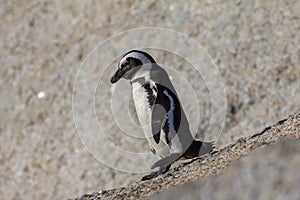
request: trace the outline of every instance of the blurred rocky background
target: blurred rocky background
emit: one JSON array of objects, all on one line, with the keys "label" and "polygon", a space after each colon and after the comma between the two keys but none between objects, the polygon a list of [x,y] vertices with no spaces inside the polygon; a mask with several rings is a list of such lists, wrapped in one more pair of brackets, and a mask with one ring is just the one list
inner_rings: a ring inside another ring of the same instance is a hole
[{"label": "blurred rocky background", "polygon": [[[0,39],[0,95],[0,199],[63,199],[75,197],[85,193],[123,186],[138,180],[143,175],[116,170],[95,159],[81,141],[73,119],[72,102],[72,92],[78,70],[93,48],[106,39],[129,29],[145,27],[160,27],[169,28],[184,33],[198,42],[209,54],[218,67],[226,89],[227,105],[226,119],[222,134],[218,140],[218,148],[230,143],[237,139],[260,131],[265,127],[300,110],[300,1],[227,1],[209,0],[205,1],[26,1],[2,1],[0,11],[1,20]],[[284,199],[297,199],[299,192],[296,188],[300,184],[298,176],[300,167],[299,146],[297,142],[278,144],[247,158],[233,166],[231,170],[217,177],[211,177],[207,182],[195,183],[161,194],[160,198],[195,199],[282,199],[281,196],[272,196],[272,191],[284,188]],[[122,138],[122,132],[115,121],[111,120],[111,107],[102,108],[100,103],[111,99],[109,76],[115,69],[119,55],[115,55],[115,60],[111,60],[111,67],[107,69],[95,60],[89,61],[104,71],[105,76],[95,92],[95,112],[99,118],[99,125],[104,124],[112,141],[126,150],[136,152],[147,152],[147,145],[144,140],[130,143]],[[175,68],[187,78],[191,85],[196,85],[203,80],[193,74],[192,69],[183,67],[184,61],[178,62],[167,54],[149,49],[158,62]],[[198,131],[205,130],[207,126],[207,100],[209,96],[198,102],[200,109],[193,109],[186,105],[191,116],[196,116],[200,111]],[[129,168],[134,164],[120,156],[115,156],[116,165]],[[86,83],[101,76],[97,72],[87,71]],[[115,52],[118,46],[112,46],[99,54],[109,57]],[[99,148],[107,157],[111,157],[111,151],[105,151],[106,147],[99,143]],[[185,92],[180,96],[189,96],[184,86],[177,85],[176,90]],[[138,37],[136,41],[119,42],[120,47],[135,42],[140,42]],[[141,162],[139,166],[146,168],[148,164]],[[81,106],[83,116],[86,104]],[[189,46],[181,46],[188,51]],[[183,196],[187,192],[191,196]],[[124,86],[130,84],[124,81]]]}]

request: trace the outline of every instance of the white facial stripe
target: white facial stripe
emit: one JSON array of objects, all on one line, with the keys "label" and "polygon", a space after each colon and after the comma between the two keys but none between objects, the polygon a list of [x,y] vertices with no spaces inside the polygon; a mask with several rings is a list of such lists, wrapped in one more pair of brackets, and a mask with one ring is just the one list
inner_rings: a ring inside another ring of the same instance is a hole
[{"label": "white facial stripe", "polygon": [[122,68],[120,67],[126,62],[126,58],[124,59],[122,59],[119,64],[118,68]]},{"label": "white facial stripe", "polygon": [[123,57],[119,63],[118,68],[120,69],[122,65],[122,64],[126,62],[126,58],[128,57],[124,57],[124,59]]},{"label": "white facial stripe", "polygon": [[147,57],[143,54],[138,52],[132,52],[128,54],[124,57],[122,59],[120,62],[121,63],[125,62],[128,57],[131,57],[141,60],[142,64],[147,64],[149,63],[150,65],[151,61],[147,58],[149,57]]}]

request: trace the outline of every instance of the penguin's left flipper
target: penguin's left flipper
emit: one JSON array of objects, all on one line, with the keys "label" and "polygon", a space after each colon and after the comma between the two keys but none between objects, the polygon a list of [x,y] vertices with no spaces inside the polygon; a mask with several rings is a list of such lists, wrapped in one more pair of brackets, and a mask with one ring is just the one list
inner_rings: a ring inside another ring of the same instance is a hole
[{"label": "penguin's left flipper", "polygon": [[154,140],[157,144],[160,142],[160,136],[162,127],[165,122],[166,115],[166,111],[164,107],[159,104],[154,104],[152,110],[151,122],[152,132]]},{"label": "penguin's left flipper", "polygon": [[180,158],[182,154],[180,153],[171,153],[170,155],[161,159],[154,163],[151,167],[151,169],[153,169],[157,167],[158,167],[162,168],[172,164],[173,163]]}]

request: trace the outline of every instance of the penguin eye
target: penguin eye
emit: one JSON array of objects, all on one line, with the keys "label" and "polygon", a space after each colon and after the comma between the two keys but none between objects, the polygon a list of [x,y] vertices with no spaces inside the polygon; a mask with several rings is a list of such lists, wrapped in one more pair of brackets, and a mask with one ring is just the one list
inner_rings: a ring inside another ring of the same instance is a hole
[{"label": "penguin eye", "polygon": [[121,64],[121,68],[123,68],[127,66],[128,64],[129,66],[129,62],[127,60],[122,63]]},{"label": "penguin eye", "polygon": [[129,61],[126,60],[123,65],[126,66],[129,64]]}]

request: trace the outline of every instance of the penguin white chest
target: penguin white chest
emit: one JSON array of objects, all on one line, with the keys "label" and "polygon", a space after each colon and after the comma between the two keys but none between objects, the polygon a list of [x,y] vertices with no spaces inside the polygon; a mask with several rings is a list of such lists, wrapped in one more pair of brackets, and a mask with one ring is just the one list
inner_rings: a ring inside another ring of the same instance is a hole
[{"label": "penguin white chest", "polygon": [[133,97],[134,102],[138,118],[140,122],[140,123],[144,130],[147,129],[149,132],[151,125],[151,118],[152,110],[150,105],[149,104],[148,95],[146,89],[143,87],[138,83],[133,83],[132,87],[132,91]]},{"label": "penguin white chest", "polygon": [[[162,157],[169,155],[170,151],[168,146],[166,145],[165,138],[165,134],[162,130],[160,140],[162,140],[162,142],[157,143],[154,139],[152,131],[152,127],[151,123],[152,117],[152,106],[150,102],[149,95],[148,91],[147,93],[147,88],[149,91],[149,87],[143,87],[141,84],[137,83],[133,83],[132,88],[133,98],[138,118],[142,127],[147,140],[149,144],[151,150],[155,152],[155,154],[156,154]],[[154,96],[156,96],[156,92],[154,91],[153,90]]]}]

